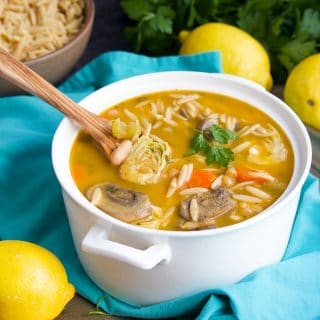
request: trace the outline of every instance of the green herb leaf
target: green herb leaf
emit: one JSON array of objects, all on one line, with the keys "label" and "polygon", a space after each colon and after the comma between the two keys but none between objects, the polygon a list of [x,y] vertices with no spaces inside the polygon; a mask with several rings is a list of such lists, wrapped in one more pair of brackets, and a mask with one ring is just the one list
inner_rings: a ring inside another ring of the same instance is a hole
[{"label": "green herb leaf", "polygon": [[277,56],[282,65],[290,72],[296,64],[305,58],[312,54],[316,53],[316,42],[314,41],[307,40],[306,36],[302,35],[288,42],[282,46],[278,55]]},{"label": "green herb leaf", "polygon": [[237,137],[235,133],[234,132],[227,129],[214,124],[209,129],[212,135],[214,141],[224,144],[228,143],[228,141],[233,140],[235,140]]},{"label": "green herb leaf", "polygon": [[196,151],[194,152],[202,151],[206,150],[208,147],[208,142],[204,136],[203,131],[201,131],[197,133],[196,134],[192,139],[191,144],[191,149],[194,150]]},{"label": "green herb leaf", "polygon": [[169,7],[162,6],[158,8],[156,13],[152,19],[150,19],[149,24],[150,24],[150,28],[156,32],[160,32],[166,34],[170,34],[172,31],[172,20],[174,16],[174,11],[169,8]]},{"label": "green herb leaf", "polygon": [[139,52],[143,50],[150,54],[173,53],[177,50],[176,40],[173,36],[173,22],[175,15],[175,13],[169,0],[123,0],[120,2],[123,10],[132,21],[134,21],[134,24],[126,27],[124,31],[127,40],[131,42],[135,51]]},{"label": "green herb leaf", "polygon": [[[184,154],[184,156],[188,156],[193,155],[199,152],[204,154],[207,165],[208,164],[215,162],[223,166],[227,167],[228,165],[234,158],[232,150],[218,145],[212,144],[210,145],[203,131],[200,131],[195,134],[191,142],[190,147]],[[231,131],[214,125],[209,129],[212,133],[213,138],[213,142],[226,143],[230,140],[236,139],[236,135]]]},{"label": "green herb leaf", "polygon": [[310,37],[315,39],[320,38],[320,13],[317,11],[310,8],[304,10],[301,22],[300,27],[299,33],[306,34]]},{"label": "green herb leaf", "polygon": [[205,159],[207,164],[211,164],[211,163],[215,162],[225,167],[227,167],[232,160],[233,162],[234,156],[234,155],[231,149],[219,146],[215,146],[213,145],[208,148],[205,153],[206,159]]},{"label": "green herb leaf", "polygon": [[125,35],[136,51],[154,55],[178,54],[180,45],[178,34],[182,30],[191,30],[204,23],[217,21],[235,25],[248,32],[259,41],[266,49],[270,57],[272,74],[275,83],[284,83],[290,70],[305,57],[319,51],[320,45],[320,0],[271,0],[267,1],[253,0],[179,0],[175,1],[169,0],[120,0],[122,9],[131,21],[125,29]]},{"label": "green herb leaf", "polygon": [[150,10],[150,6],[147,0],[122,0],[120,4],[121,4],[121,7],[123,10],[131,20],[138,21],[144,17]]},{"label": "green herb leaf", "polygon": [[194,154],[200,151],[205,151],[208,147],[209,145],[204,135],[203,131],[199,131],[201,132],[196,133],[192,139],[190,146],[190,147],[184,154],[184,156],[189,156]]},{"label": "green herb leaf", "polygon": [[184,154],[184,156],[190,156],[200,151],[205,151],[208,147],[209,145],[207,140],[205,139],[204,135],[203,131],[199,132],[193,137],[191,142],[190,147]]}]

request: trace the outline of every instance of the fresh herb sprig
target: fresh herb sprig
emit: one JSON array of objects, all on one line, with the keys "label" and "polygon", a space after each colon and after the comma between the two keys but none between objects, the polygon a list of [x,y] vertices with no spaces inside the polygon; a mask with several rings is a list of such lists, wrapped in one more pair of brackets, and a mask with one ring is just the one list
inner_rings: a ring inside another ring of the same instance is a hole
[{"label": "fresh herb sprig", "polygon": [[132,23],[125,30],[126,35],[136,51],[154,55],[162,55],[178,53],[179,47],[178,33],[182,30],[190,30],[206,22],[217,21],[235,25],[248,32],[261,42],[270,55],[273,77],[276,83],[284,83],[288,74],[296,64],[306,57],[320,51],[320,0],[271,0],[267,1],[249,0],[121,0],[121,7]]},{"label": "fresh herb sprig", "polygon": [[236,139],[236,133],[232,131],[214,124],[209,129],[210,132],[214,141],[218,142],[222,144],[225,144]]},{"label": "fresh herb sprig", "polygon": [[198,131],[193,137],[189,149],[185,152],[184,156],[189,156],[193,155],[197,153],[201,153],[205,156],[205,160],[208,165],[215,162],[225,167],[227,167],[232,160],[234,159],[234,155],[231,149],[220,145],[221,144],[226,144],[230,141],[234,141],[237,137],[234,132],[216,125],[212,125],[206,132],[202,131]]},{"label": "fresh herb sprig", "polygon": [[234,155],[231,149],[229,148],[224,147],[220,146],[212,145],[206,150],[205,151],[205,160],[207,164],[211,164],[211,163],[215,162],[225,167],[227,167],[228,166],[230,162],[234,160]]},{"label": "fresh herb sprig", "polygon": [[209,146],[209,144],[206,138],[205,139],[204,132],[202,131],[198,131],[193,137],[189,148],[184,154],[184,156],[190,156],[195,154],[198,152],[206,150]]}]

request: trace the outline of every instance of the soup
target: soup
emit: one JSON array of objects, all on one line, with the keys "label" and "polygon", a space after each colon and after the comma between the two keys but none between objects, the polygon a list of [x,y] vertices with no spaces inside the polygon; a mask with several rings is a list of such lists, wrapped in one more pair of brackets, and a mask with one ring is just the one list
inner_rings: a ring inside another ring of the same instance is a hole
[{"label": "soup", "polygon": [[129,157],[119,166],[113,166],[97,148],[89,136],[84,132],[80,132],[76,138],[71,150],[70,163],[71,173],[78,188],[92,203],[105,212],[123,221],[143,227],[155,229],[187,231],[222,227],[243,221],[259,213],[276,201],[286,188],[293,172],[294,159],[292,149],[287,137],[279,126],[267,115],[253,106],[233,98],[214,93],[176,90],[149,94],[133,98],[113,106],[100,115],[112,121],[112,131],[114,136],[120,139],[131,139],[134,145]]}]

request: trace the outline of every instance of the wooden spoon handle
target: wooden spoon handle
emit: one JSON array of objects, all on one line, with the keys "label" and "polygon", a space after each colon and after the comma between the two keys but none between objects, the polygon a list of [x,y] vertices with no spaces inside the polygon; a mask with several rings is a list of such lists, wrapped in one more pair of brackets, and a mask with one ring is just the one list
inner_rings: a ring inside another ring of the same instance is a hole
[{"label": "wooden spoon handle", "polygon": [[[91,135],[95,138],[100,145],[104,143],[103,147],[108,156],[110,156],[112,152],[118,145],[118,141],[113,138],[111,128],[110,122],[96,115],[81,107],[66,96],[35,72],[2,49],[0,47],[0,76],[19,87],[49,103],[51,105],[69,117],[75,120]],[[104,133],[104,137],[100,134]]]}]

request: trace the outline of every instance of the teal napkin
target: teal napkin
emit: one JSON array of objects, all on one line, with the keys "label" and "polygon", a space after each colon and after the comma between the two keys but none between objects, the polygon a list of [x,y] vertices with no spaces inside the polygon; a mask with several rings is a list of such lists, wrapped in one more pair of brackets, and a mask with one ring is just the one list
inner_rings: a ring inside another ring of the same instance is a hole
[{"label": "teal napkin", "polygon": [[[299,208],[288,248],[282,262],[256,271],[237,284],[211,289],[200,293],[159,304],[141,308],[137,308],[124,303],[101,291],[87,276],[81,266],[74,248],[59,186],[53,172],[50,155],[50,151],[53,134],[62,117],[60,113],[34,97],[28,96],[0,97],[0,239],[19,239],[35,242],[49,249],[61,259],[67,271],[69,279],[75,286],[79,294],[96,304],[101,296],[100,307],[105,311],[114,315],[154,319],[174,317],[209,319],[320,319],[320,199],[317,179],[310,175],[303,188]],[[219,53],[214,52],[191,56],[154,58],[122,52],[112,52],[101,55],[67,80],[60,88],[74,100],[79,100],[91,92],[111,82],[134,75],[152,72],[172,70],[189,70],[211,72],[221,72]]]}]

